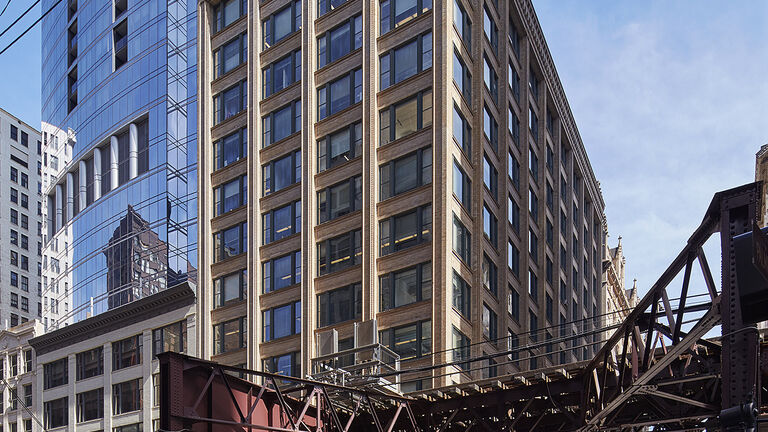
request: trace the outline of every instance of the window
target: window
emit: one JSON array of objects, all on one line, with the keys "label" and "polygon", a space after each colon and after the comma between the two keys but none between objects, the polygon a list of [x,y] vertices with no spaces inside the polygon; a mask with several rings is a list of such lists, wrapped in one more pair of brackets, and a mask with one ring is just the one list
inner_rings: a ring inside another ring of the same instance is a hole
[{"label": "window", "polygon": [[485,254],[483,254],[482,271],[482,281],[484,288],[491,292],[494,296],[498,296],[498,272],[497,267],[493,261]]},{"label": "window", "polygon": [[11,209],[10,212],[10,220],[12,224],[17,225],[18,225],[19,215],[18,211],[14,209]]},{"label": "window", "polygon": [[519,293],[510,284],[508,291],[508,305],[507,303],[508,313],[517,321],[519,321],[520,299]]},{"label": "window", "polygon": [[546,201],[547,207],[551,210],[549,211],[554,211],[554,191],[551,185],[547,179],[545,187],[546,189]]},{"label": "window", "polygon": [[531,132],[533,140],[536,141],[538,140],[538,122],[536,114],[532,107],[529,107],[529,128]]},{"label": "window", "polygon": [[213,97],[213,102],[214,124],[220,123],[234,116],[247,109],[247,81],[244,80],[225,90],[219,93]]},{"label": "window", "polygon": [[432,9],[432,0],[383,0],[380,4],[380,35],[383,35],[393,29],[406,23]]},{"label": "window", "polygon": [[214,289],[213,298],[214,308],[222,307],[231,303],[237,303],[247,298],[247,270],[243,270],[218,278],[214,280]]},{"label": "window", "polygon": [[262,367],[265,372],[288,376],[299,377],[301,374],[301,356],[299,352],[295,352],[279,356],[267,358],[262,360]]},{"label": "window", "polygon": [[362,15],[357,15],[344,22],[340,25],[321,35],[317,39],[318,69],[335,61],[349,53],[362,47]]},{"label": "window", "polygon": [[498,125],[494,116],[490,112],[487,106],[484,106],[483,115],[483,130],[484,136],[495,150],[498,151]]},{"label": "window", "polygon": [[465,227],[458,218],[454,214],[453,233],[453,250],[467,265],[471,267],[471,234],[468,228]]},{"label": "window", "polygon": [[490,242],[495,249],[497,247],[498,239],[498,224],[497,219],[485,203],[483,206],[483,232],[486,237]]},{"label": "window", "polygon": [[233,163],[245,158],[247,155],[247,129],[243,128],[214,142],[214,169],[220,169]]},{"label": "window", "polygon": [[452,303],[454,308],[467,320],[471,320],[471,287],[455,270],[453,273],[453,299]]},{"label": "window", "polygon": [[224,44],[220,47],[213,51],[213,78],[215,79],[222,76],[247,61],[248,57],[247,36],[246,34],[242,34]]},{"label": "window", "polygon": [[471,22],[468,14],[458,0],[454,0],[454,25],[461,39],[463,40],[467,50],[471,51]]},{"label": "window", "polygon": [[471,211],[471,179],[465,172],[456,159],[453,162],[454,167],[453,172],[453,193],[454,195],[468,211]]},{"label": "window", "polygon": [[468,104],[471,104],[471,73],[469,68],[461,57],[457,49],[454,49],[453,66],[453,78],[454,82],[460,91],[462,95]]},{"label": "window", "polygon": [[431,68],[432,64],[432,32],[428,32],[410,41],[405,44],[391,50],[380,56],[380,90],[384,90],[390,86],[398,83],[424,70]]},{"label": "window", "polygon": [[549,293],[546,293],[546,317],[549,323],[553,323],[553,301]]},{"label": "window", "polygon": [[266,66],[262,71],[262,93],[264,99],[276,93],[301,80],[302,69],[301,64],[302,61],[301,48],[292,52],[286,56]]},{"label": "window", "polygon": [[498,103],[498,76],[496,73],[487,56],[483,56],[483,79],[485,87],[491,96],[492,100],[496,103]]},{"label": "window", "polygon": [[491,342],[495,342],[498,337],[498,320],[497,315],[488,305],[484,303],[483,305],[482,320],[483,336],[491,341]]},{"label": "window", "polygon": [[301,29],[301,20],[302,7],[301,0],[294,0],[288,6],[277,12],[271,15],[262,21],[262,29],[264,49],[266,50],[291,34]]},{"label": "window", "polygon": [[245,347],[247,338],[247,330],[246,317],[242,317],[213,325],[213,354],[216,355],[228,352]]},{"label": "window", "polygon": [[382,256],[412,247],[425,242],[431,241],[432,219],[432,209],[431,205],[426,205],[391,217],[380,221],[379,233],[380,241],[380,256]]},{"label": "window", "polygon": [[262,311],[262,320],[263,326],[262,341],[266,342],[301,333],[301,301],[295,302]]},{"label": "window", "polygon": [[10,170],[10,180],[15,183],[18,183],[18,169],[14,167],[11,167]]},{"label": "window", "polygon": [[519,277],[519,269],[520,253],[518,248],[510,241],[508,241],[508,266],[515,276]]},{"label": "window", "polygon": [[529,210],[534,222],[534,224],[538,216],[538,199],[535,193],[532,188],[531,190],[529,187]]},{"label": "window", "polygon": [[495,22],[491,16],[487,8],[485,6],[483,9],[483,26],[484,34],[493,49],[494,53],[498,52],[498,28]]},{"label": "window", "polygon": [[362,155],[362,126],[360,121],[324,137],[318,140],[318,172],[322,172]]},{"label": "window", "polygon": [[498,172],[492,162],[491,163],[486,154],[483,159],[483,181],[485,186],[491,194],[494,199],[496,199],[498,192]]},{"label": "window", "polygon": [[426,262],[409,268],[393,272],[379,277],[379,310],[384,311],[429,299],[432,297],[432,267],[431,262]]},{"label": "window", "polygon": [[347,2],[349,0],[318,0],[317,15],[319,17],[337,8]]},{"label": "window", "polygon": [[14,203],[18,204],[18,190],[13,188],[10,188],[10,200],[13,204]]},{"label": "window", "polygon": [[551,173],[549,174],[553,174],[554,166],[554,153],[550,145],[548,143],[546,146],[546,164],[547,170]]},{"label": "window", "polygon": [[538,181],[539,167],[539,163],[537,155],[533,148],[529,146],[529,170],[534,181]]},{"label": "window", "polygon": [[529,88],[534,97],[535,100],[538,100],[538,79],[533,69],[529,69]]},{"label": "window", "polygon": [[247,252],[247,235],[248,237],[247,221],[240,224],[227,228],[214,234],[214,262],[218,262],[238,255]]},{"label": "window", "polygon": [[267,261],[262,264],[263,275],[262,286],[262,290],[264,294],[294,285],[301,282],[301,252],[297,251],[280,257]]},{"label": "window", "polygon": [[470,339],[462,333],[455,327],[453,327],[452,338],[452,345],[453,349],[452,354],[452,362],[462,362],[457,365],[460,369],[469,370],[470,364],[469,360],[470,356]]},{"label": "window", "polygon": [[67,358],[64,358],[44,365],[44,389],[48,389],[68,384],[68,363]]},{"label": "window", "polygon": [[354,230],[336,237],[317,243],[318,257],[318,274],[322,275],[330,273],[362,263],[362,239],[361,230]]},{"label": "window", "polygon": [[509,85],[512,90],[512,93],[515,100],[519,102],[520,100],[520,78],[518,73],[511,61],[508,66],[508,77]]},{"label": "window", "polygon": [[362,314],[362,286],[359,282],[351,285],[325,292],[317,295],[318,327],[323,327],[336,324],[354,319],[360,318]]},{"label": "window", "polygon": [[390,162],[380,165],[380,180],[379,199],[381,201],[408,191],[421,186],[431,183],[432,179],[432,158],[431,147],[426,147],[417,151]]},{"label": "window", "polygon": [[26,384],[24,385],[23,386],[23,398],[24,406],[31,409],[32,407],[32,384]]},{"label": "window", "polygon": [[140,364],[142,363],[142,335],[137,335],[112,343],[112,351],[113,356],[112,361],[112,369],[116,370]]},{"label": "window", "polygon": [[318,192],[318,223],[329,221],[350,213],[360,210],[362,207],[362,176],[356,176],[322,190]]},{"label": "window", "polygon": [[104,401],[103,388],[98,388],[90,391],[79,393],[76,396],[76,401],[77,421],[80,422],[103,418]]},{"label": "window", "polygon": [[214,188],[214,216],[218,216],[241,207],[247,204],[247,184],[248,186],[247,176],[242,176]]},{"label": "window", "polygon": [[10,371],[10,377],[15,377],[19,375],[18,364],[18,354],[11,354],[13,355],[9,355]]},{"label": "window", "polygon": [[14,287],[18,287],[19,285],[19,281],[18,273],[12,271],[10,275],[10,285]]},{"label": "window", "polygon": [[359,102],[362,100],[362,69],[358,68],[333,81],[318,88],[317,93],[318,106],[317,119],[320,120],[339,112],[350,106]]},{"label": "window", "polygon": [[142,410],[142,390],[141,379],[136,379],[113,385],[113,415],[117,415],[134,411]]},{"label": "window", "polygon": [[301,232],[301,214],[302,204],[300,200],[279,208],[262,214],[263,228],[263,244],[265,245],[300,232]]},{"label": "window", "polygon": [[10,138],[15,141],[18,141],[18,129],[16,126],[12,125],[10,127]]},{"label": "window", "polygon": [[297,100],[274,111],[262,117],[262,148],[267,147],[272,144],[282,140],[293,134],[301,131],[302,123],[302,118],[301,101]]},{"label": "window", "polygon": [[561,244],[560,251],[560,262],[562,270],[567,271],[567,253],[566,248],[562,245]]},{"label": "window", "polygon": [[68,422],[68,398],[64,397],[56,400],[48,401],[44,403],[44,424],[46,429],[50,429],[67,426]]},{"label": "window", "polygon": [[398,327],[388,329],[380,331],[379,336],[382,345],[387,346],[400,356],[401,361],[417,358],[426,355],[432,351],[431,320],[426,320]]},{"label": "window", "polygon": [[131,424],[117,427],[113,427],[112,432],[142,432],[143,430],[143,424],[141,423],[134,423],[136,424]]},{"label": "window", "polygon": [[103,347],[99,347],[91,350],[79,353],[76,356],[76,379],[81,380],[92,377],[102,375],[103,373]]},{"label": "window", "polygon": [[546,260],[546,279],[549,285],[552,286],[553,282],[554,273],[553,268],[553,263],[551,259],[547,255]]},{"label": "window", "polygon": [[[27,373],[32,371],[33,364],[32,359],[33,354],[31,349],[29,349],[24,351],[24,359],[25,365],[24,372]],[[2,372],[0,368],[0,376],[2,376],[1,372]]]},{"label": "window", "polygon": [[516,146],[520,147],[519,146],[520,138],[519,140],[520,132],[520,122],[518,117],[511,107],[508,107],[508,130],[512,137],[512,139]]},{"label": "window", "polygon": [[538,238],[537,236],[532,229],[529,228],[529,235],[528,239],[529,247],[529,252],[535,262],[538,252]]},{"label": "window", "polygon": [[471,132],[471,126],[459,109],[457,105],[454,104],[452,124],[453,122],[453,137],[455,141],[463,151],[467,157],[471,158],[471,149],[472,145]]},{"label": "window", "polygon": [[379,145],[382,146],[411,134],[426,127],[431,126],[432,122],[432,89],[420,92],[415,96],[403,101],[398,102],[380,111],[380,124]]},{"label": "window", "polygon": [[214,7],[213,14],[214,18],[213,23],[213,32],[215,33],[225,28],[243,16],[247,14],[247,1],[243,0],[229,0],[220,3]]},{"label": "window", "polygon": [[508,198],[508,220],[515,232],[519,233],[520,229],[520,207],[511,195]]},{"label": "window", "polygon": [[518,191],[520,187],[520,166],[518,161],[516,157],[511,153],[513,152],[508,152],[508,176],[513,185]]},{"label": "window", "polygon": [[531,297],[536,303],[538,299],[538,279],[536,275],[533,270],[529,268],[528,286],[528,290]]},{"label": "window", "polygon": [[279,191],[300,181],[301,179],[301,150],[297,150],[281,158],[271,161],[262,166],[263,178],[263,192],[264,196]]},{"label": "window", "polygon": [[185,353],[187,345],[187,324],[186,319],[178,322],[153,330],[153,357],[160,353],[167,352]]}]

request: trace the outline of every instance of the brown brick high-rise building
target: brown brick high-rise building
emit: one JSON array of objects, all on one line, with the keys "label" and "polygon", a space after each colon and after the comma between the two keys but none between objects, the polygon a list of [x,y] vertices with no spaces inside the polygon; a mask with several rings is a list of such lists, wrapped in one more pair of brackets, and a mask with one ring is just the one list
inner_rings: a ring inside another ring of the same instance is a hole
[{"label": "brown brick high-rise building", "polygon": [[600,288],[604,235],[604,202],[530,1],[334,0],[200,1],[199,5],[198,86],[200,261],[199,306],[202,356],[226,363],[304,375],[310,373],[310,359],[317,356],[316,334],[331,327],[338,329],[340,349],[352,347],[353,322],[376,319],[379,340],[400,355],[403,368],[450,362],[552,339],[530,359],[527,351],[487,361],[434,370],[434,378],[408,382],[403,389],[410,390],[582,359],[596,352],[598,335],[560,344],[558,337],[588,328],[605,306]]}]

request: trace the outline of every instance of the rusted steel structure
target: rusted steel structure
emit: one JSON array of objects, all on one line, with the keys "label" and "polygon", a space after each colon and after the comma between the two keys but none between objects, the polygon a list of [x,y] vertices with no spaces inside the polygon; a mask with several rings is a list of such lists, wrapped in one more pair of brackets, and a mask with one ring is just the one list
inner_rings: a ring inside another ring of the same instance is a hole
[{"label": "rusted steel structure", "polygon": [[[726,424],[723,409],[750,405],[761,407],[760,345],[757,329],[742,322],[733,237],[751,231],[760,206],[759,182],[716,193],[700,225],[680,253],[592,360],[571,365],[503,376],[450,388],[432,389],[411,399],[369,390],[354,389],[226,367],[167,353],[161,359],[161,417],[164,430],[177,430],[374,431],[410,430],[435,431],[494,431],[531,430],[554,431],[632,430],[644,426],[654,426],[654,430],[750,430],[749,416],[737,416],[735,423]],[[722,279],[719,287],[713,278],[703,245],[719,231],[722,251]],[[706,289],[707,302],[693,302],[692,275],[699,271]],[[226,376],[225,370],[246,373],[262,380],[263,386]],[[668,288],[677,280],[683,285],[676,306],[670,298]],[[715,338],[704,338],[709,331],[722,323],[722,336]]]}]

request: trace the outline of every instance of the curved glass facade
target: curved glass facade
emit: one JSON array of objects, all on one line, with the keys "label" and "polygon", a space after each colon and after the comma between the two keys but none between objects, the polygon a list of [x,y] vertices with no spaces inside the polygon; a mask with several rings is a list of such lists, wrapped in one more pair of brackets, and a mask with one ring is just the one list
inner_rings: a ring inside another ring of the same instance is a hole
[{"label": "curved glass facade", "polygon": [[[197,244],[196,207],[197,160],[196,114],[196,3],[185,0],[162,2],[155,0],[68,0],[59,4],[42,22],[42,113],[44,137],[43,173],[45,218],[44,225],[43,289],[44,313],[49,329],[77,321],[150,294],[184,280],[196,283]],[[54,5],[56,0],[43,0],[44,11]]]}]

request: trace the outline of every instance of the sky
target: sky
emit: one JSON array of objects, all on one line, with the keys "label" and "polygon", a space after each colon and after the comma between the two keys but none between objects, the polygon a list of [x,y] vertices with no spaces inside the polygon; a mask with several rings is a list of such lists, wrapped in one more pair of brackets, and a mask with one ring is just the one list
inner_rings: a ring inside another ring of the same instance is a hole
[{"label": "sky", "polygon": [[[41,67],[40,23],[38,24],[8,50],[0,56],[0,107],[4,109],[37,129],[40,129]],[[4,30],[26,10],[33,4],[34,0],[0,0],[0,10],[7,6],[6,10],[0,18],[0,32]],[[40,17],[40,5],[38,4],[19,22],[0,38],[0,50],[4,49],[18,36]]]},{"label": "sky", "polygon": [[[636,277],[641,294],[647,290],[674,259],[702,219],[715,192],[754,181],[755,154],[768,140],[768,30],[768,1],[717,2],[704,0],[686,1],[533,0],[538,17],[605,200],[610,246],[615,246],[620,235],[626,260],[626,281],[629,288]],[[715,278],[719,283],[719,240],[715,239],[705,250]]]},{"label": "sky", "polygon": [[[761,0],[722,3],[708,0],[665,1],[563,0],[533,0],[536,11],[604,197],[611,247],[620,235],[627,260],[627,284],[637,277],[641,293],[651,286],[681,248],[696,227],[715,192],[754,180],[754,153],[768,141],[768,20],[768,2]],[[40,31],[38,25],[0,57],[0,106],[33,126],[40,127]],[[11,0],[0,20],[0,29],[4,29],[32,4],[34,0]],[[1,50],[32,23],[40,14],[40,5],[0,39]],[[716,274],[718,257],[710,255],[709,260]],[[9,0],[0,0],[1,10]],[[706,250],[717,252],[716,245]]]}]

